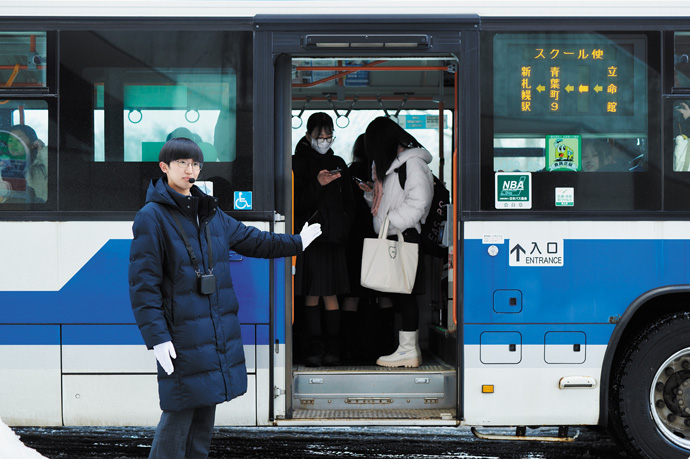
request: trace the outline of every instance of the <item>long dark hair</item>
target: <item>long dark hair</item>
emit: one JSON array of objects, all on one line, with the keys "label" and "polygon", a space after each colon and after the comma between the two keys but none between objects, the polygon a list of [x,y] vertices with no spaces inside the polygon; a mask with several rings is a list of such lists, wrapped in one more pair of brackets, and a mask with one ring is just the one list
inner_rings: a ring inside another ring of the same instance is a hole
[{"label": "long dark hair", "polygon": [[395,122],[387,117],[377,117],[368,126],[365,133],[366,137],[365,143],[367,156],[374,162],[376,169],[376,175],[379,180],[383,181],[386,173],[397,156],[399,147],[407,148],[424,148],[418,141]]}]

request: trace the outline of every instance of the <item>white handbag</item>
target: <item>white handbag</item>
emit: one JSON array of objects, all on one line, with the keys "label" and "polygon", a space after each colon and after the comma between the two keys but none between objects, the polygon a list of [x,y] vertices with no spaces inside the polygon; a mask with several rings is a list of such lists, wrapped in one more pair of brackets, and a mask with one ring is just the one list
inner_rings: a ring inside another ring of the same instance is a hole
[{"label": "white handbag", "polygon": [[418,244],[414,243],[404,242],[402,233],[397,229],[398,240],[390,240],[386,237],[390,220],[386,217],[377,238],[364,238],[361,273],[360,281],[362,286],[381,292],[410,294],[414,286],[418,261]]}]

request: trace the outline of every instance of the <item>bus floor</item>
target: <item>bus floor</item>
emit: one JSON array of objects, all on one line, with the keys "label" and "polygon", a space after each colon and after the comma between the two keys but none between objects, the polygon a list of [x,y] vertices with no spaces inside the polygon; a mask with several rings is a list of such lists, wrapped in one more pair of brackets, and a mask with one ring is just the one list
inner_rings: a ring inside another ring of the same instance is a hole
[{"label": "bus floor", "polygon": [[428,351],[423,351],[423,364],[416,368],[392,368],[373,365],[349,365],[314,367],[299,365],[293,366],[293,410],[292,419],[379,419],[402,420],[421,419],[442,421],[455,419],[457,399],[457,370]]}]

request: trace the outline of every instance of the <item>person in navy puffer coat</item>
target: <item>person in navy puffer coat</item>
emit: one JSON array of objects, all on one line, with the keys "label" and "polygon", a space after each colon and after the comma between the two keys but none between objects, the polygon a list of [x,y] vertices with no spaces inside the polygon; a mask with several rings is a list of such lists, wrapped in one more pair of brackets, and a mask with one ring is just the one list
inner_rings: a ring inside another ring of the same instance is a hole
[{"label": "person in navy puffer coat", "polygon": [[[149,458],[205,458],[208,454],[214,425],[216,405],[242,395],[247,389],[245,360],[238,316],[238,305],[229,268],[228,255],[230,249],[244,256],[267,258],[292,256],[298,254],[321,233],[319,225],[305,225],[300,235],[276,234],[243,225],[217,208],[217,199],[204,193],[194,185],[203,164],[203,155],[197,144],[185,137],[167,141],[158,156],[164,176],[151,182],[147,192],[146,204],[137,214],[134,221],[129,270],[130,299],[135,318],[147,347],[153,349],[158,362],[158,380],[160,404],[163,413],[154,438]],[[201,287],[199,275],[205,275],[205,284]],[[185,236],[194,256],[188,252]]]}]

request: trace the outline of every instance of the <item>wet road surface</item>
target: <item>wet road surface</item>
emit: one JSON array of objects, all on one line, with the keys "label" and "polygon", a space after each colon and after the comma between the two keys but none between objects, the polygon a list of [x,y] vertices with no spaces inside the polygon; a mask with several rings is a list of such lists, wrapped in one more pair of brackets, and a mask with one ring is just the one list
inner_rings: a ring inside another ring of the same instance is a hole
[{"label": "wet road surface", "polygon": [[[498,441],[481,440],[474,437],[469,428],[429,427],[236,427],[229,428],[220,427],[215,430],[209,458],[267,459],[272,458],[369,458],[380,459],[403,458],[428,459],[437,458],[498,459],[544,458],[551,459],[630,459],[615,441],[603,431],[588,428],[570,429],[570,436],[580,433],[573,443]],[[66,428],[13,428],[25,444],[51,459],[71,459],[94,458],[123,459],[147,458],[154,432],[152,427]],[[557,436],[557,429],[527,429],[527,435]],[[513,429],[480,429],[483,433],[514,434]]]}]

